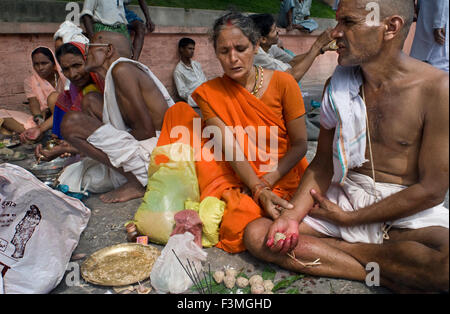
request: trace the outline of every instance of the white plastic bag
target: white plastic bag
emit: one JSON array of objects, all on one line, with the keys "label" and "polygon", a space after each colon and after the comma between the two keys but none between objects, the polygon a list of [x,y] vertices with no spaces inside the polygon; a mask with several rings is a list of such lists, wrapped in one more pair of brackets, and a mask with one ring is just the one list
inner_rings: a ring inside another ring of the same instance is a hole
[{"label": "white plastic bag", "polygon": [[182,293],[191,287],[193,283],[179,262],[172,250],[173,250],[184,265],[188,265],[187,258],[193,268],[194,267],[200,275],[202,268],[201,261],[206,261],[207,253],[202,250],[194,241],[194,236],[190,232],[186,232],[183,234],[178,234],[171,236],[154,265],[151,272],[150,277],[152,286],[160,293],[170,293],[175,294]]},{"label": "white plastic bag", "polygon": [[0,294],[4,294],[3,285],[3,278],[0,274]]},{"label": "white plastic bag", "polygon": [[58,285],[65,273],[73,251],[77,246],[81,234],[87,225],[90,215],[90,210],[80,201],[48,187],[23,168],[9,164],[0,164],[0,275],[2,275],[4,293],[48,293]]}]

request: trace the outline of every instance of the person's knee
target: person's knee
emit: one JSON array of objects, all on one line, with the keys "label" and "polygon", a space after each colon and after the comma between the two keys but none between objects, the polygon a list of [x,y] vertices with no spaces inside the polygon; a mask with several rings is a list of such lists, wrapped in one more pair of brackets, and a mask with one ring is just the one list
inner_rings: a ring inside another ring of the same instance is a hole
[{"label": "person's knee", "polygon": [[89,92],[91,93],[87,93],[82,99],[81,104],[82,108],[82,112],[87,113],[91,112],[96,106],[98,99],[97,93]]},{"label": "person's knee", "polygon": [[420,285],[423,290],[431,292],[449,292],[449,258],[448,253],[442,254],[444,253],[435,252],[423,257],[425,262],[426,263],[422,266],[426,269],[425,274],[421,279]]},{"label": "person's knee", "polygon": [[79,126],[83,125],[83,118],[82,120],[83,115],[81,112],[71,111],[70,111],[65,114],[63,118],[60,126],[61,134],[63,138],[69,141],[77,134],[77,130]]},{"label": "person's knee", "polygon": [[82,112],[86,114],[99,120],[102,120],[103,106],[103,96],[101,93],[97,92],[90,92],[84,96],[81,103],[82,107]]},{"label": "person's knee", "polygon": [[243,238],[246,249],[253,255],[258,256],[262,255],[261,252],[264,248],[266,236],[270,225],[270,221],[265,218],[261,218],[253,221],[249,223],[246,227],[244,231],[244,236]]},{"label": "person's knee", "polygon": [[447,254],[445,255],[440,257],[440,260],[438,261],[436,266],[438,267],[435,278],[436,280],[435,284],[438,291],[448,293],[449,291],[449,255]]}]

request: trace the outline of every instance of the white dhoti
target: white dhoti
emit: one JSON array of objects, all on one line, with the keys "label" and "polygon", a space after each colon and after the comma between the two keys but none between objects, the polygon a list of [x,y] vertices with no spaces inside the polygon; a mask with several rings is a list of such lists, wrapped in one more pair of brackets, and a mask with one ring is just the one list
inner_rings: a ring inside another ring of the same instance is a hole
[{"label": "white dhoti", "polygon": [[[117,130],[109,124],[106,124],[97,129],[87,140],[91,144],[105,153],[108,157],[112,165],[116,168],[123,168],[124,171],[133,173],[140,183],[145,187],[148,181],[148,167],[152,151],[156,146],[161,131],[157,131],[157,136],[143,141],[137,141],[132,135],[125,131]],[[88,191],[94,193],[104,193],[120,187],[128,181],[123,175],[109,167],[90,158],[84,158],[83,160],[74,164],[68,166],[61,175],[58,180],[62,185],[68,185],[70,192],[81,193]]]},{"label": "white dhoti", "polygon": [[[329,200],[335,203],[345,211],[356,211],[360,209],[371,205],[375,203],[377,198],[374,191],[373,179],[367,176],[351,171],[350,171],[347,178],[342,186],[338,184],[332,184],[329,189],[326,196]],[[349,227],[341,227],[325,221],[306,216],[304,222],[319,232],[328,236],[342,239],[351,243],[370,243],[379,244],[383,243],[383,230],[386,223],[378,223]],[[386,222],[391,228],[408,229],[417,229],[435,226],[449,228],[449,210],[441,204],[432,208],[420,212],[411,216],[403,218],[390,222]],[[385,199],[391,195],[401,191],[407,187],[402,185],[383,183],[376,183],[376,189],[379,199]]]},{"label": "white dhoti", "polygon": [[[138,62],[124,58],[119,58],[110,66],[105,79],[105,86],[103,112],[103,125],[99,128],[86,139],[89,143],[103,152],[107,155],[113,167],[117,168],[121,168],[126,172],[132,172],[141,184],[146,187],[148,179],[148,167],[151,153],[156,146],[160,133],[158,130],[155,137],[141,141],[136,140],[130,133],[123,119],[116,99],[114,81],[112,77],[112,69],[120,62],[129,62],[134,64],[151,78],[155,83],[169,106],[174,104],[168,92],[155,75],[144,65]],[[58,179],[60,185],[67,185],[70,192],[79,193],[84,193],[87,191],[94,193],[104,193],[116,189],[128,181],[122,174],[103,164],[90,158],[84,158],[83,160],[67,167]]]}]

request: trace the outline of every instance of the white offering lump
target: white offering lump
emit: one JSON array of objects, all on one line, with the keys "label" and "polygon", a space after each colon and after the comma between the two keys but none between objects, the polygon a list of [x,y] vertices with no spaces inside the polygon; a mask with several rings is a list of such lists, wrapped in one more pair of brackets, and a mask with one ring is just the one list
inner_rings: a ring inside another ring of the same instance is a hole
[{"label": "white offering lump", "polygon": [[232,277],[236,277],[237,274],[237,270],[232,268],[227,268],[225,271],[225,276]]},{"label": "white offering lump", "polygon": [[228,289],[232,289],[234,286],[236,282],[236,278],[233,276],[225,276],[223,280],[224,284]]},{"label": "white offering lump", "polygon": [[278,233],[280,232],[276,233],[274,238],[275,242],[275,245],[278,241],[282,240],[285,240],[286,239],[286,235],[282,233]]},{"label": "white offering lump", "polygon": [[263,294],[265,291],[264,286],[262,284],[256,283],[251,286],[251,293],[254,294]]},{"label": "white offering lump", "polygon": [[222,271],[216,271],[213,276],[214,280],[219,284],[222,282],[225,276],[224,272]]},{"label": "white offering lump", "polygon": [[263,285],[266,293],[267,292],[271,292],[274,287],[274,283],[270,280],[264,280]]},{"label": "white offering lump", "polygon": [[255,285],[256,284],[260,284],[262,286],[264,281],[262,277],[259,275],[252,275],[254,276],[250,277],[249,282],[251,286]]},{"label": "white offering lump", "polygon": [[242,277],[238,277],[236,283],[238,287],[243,288],[247,287],[249,284],[249,280],[246,278]]}]

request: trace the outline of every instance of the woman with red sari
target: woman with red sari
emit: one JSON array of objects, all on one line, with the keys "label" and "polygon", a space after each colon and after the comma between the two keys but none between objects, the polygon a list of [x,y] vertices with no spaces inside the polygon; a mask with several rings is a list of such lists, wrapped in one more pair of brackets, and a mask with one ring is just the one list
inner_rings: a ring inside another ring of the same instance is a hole
[{"label": "woman with red sari", "polygon": [[[85,45],[77,42],[71,42],[63,45],[57,50],[56,55],[64,76],[70,80],[70,85],[69,90],[66,90],[57,96],[53,115],[53,122],[52,133],[60,139],[62,139],[60,127],[61,123],[66,112],[71,111],[89,111],[101,120],[104,85],[104,81],[97,74],[86,72],[85,67],[86,56],[85,49]],[[77,150],[64,141],[61,141],[59,145],[55,147],[50,151],[42,149],[42,145],[38,145],[36,149],[36,156],[42,160],[48,160],[65,153],[77,153]]]},{"label": "woman with red sari", "polygon": [[[213,42],[216,55],[224,71],[224,76],[207,82],[195,90],[192,97],[200,108],[203,116],[204,129],[214,130],[215,149],[222,147],[221,155],[226,161],[203,159],[196,161],[197,174],[202,198],[213,196],[224,200],[227,204],[220,227],[218,247],[232,253],[242,252],[246,249],[243,241],[245,228],[252,221],[265,216],[274,219],[278,217],[281,211],[292,206],[288,201],[295,193],[301,177],[308,164],[304,157],[307,150],[307,136],[305,122],[305,110],[300,90],[293,77],[286,73],[264,69],[253,65],[253,59],[258,47],[259,37],[251,19],[239,13],[230,13],[216,20],[213,31]],[[187,126],[197,116],[185,103],[178,103],[167,111],[158,146],[172,143],[176,140],[170,137],[172,127],[179,125]],[[225,139],[228,132],[236,131],[231,142]],[[193,127],[190,127],[191,134],[198,137]],[[204,149],[208,137],[201,139]]]}]

